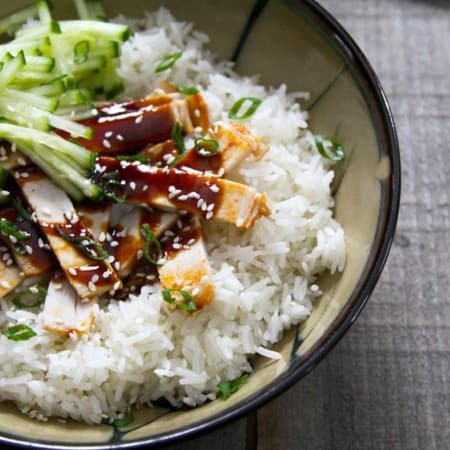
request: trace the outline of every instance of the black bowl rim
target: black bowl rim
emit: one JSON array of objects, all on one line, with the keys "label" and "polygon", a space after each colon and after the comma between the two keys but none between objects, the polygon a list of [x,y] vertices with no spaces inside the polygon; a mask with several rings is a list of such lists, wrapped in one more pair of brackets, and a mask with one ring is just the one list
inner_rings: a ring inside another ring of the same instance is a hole
[{"label": "black bowl rim", "polygon": [[392,112],[378,77],[363,52],[343,26],[323,7],[315,0],[296,0],[304,7],[309,8],[311,17],[334,36],[340,51],[352,62],[351,67],[366,84],[366,90],[370,92],[375,108],[372,115],[379,114],[382,126],[377,135],[382,135],[391,164],[391,172],[384,202],[386,210],[377,230],[379,241],[375,254],[367,265],[359,283],[359,288],[348,301],[346,306],[332,325],[308,353],[308,357],[291,365],[288,370],[275,379],[261,390],[254,393],[243,403],[233,405],[230,411],[216,414],[192,426],[186,426],[174,432],[158,435],[144,440],[95,445],[67,445],[62,443],[54,444],[46,442],[27,442],[14,438],[0,436],[0,443],[10,444],[24,448],[74,450],[130,449],[147,446],[166,445],[182,439],[190,439],[238,419],[262,406],[284,391],[311,371],[337,343],[349,329],[361,312],[373,291],[385,264],[394,238],[400,203],[401,167],[399,145]]}]

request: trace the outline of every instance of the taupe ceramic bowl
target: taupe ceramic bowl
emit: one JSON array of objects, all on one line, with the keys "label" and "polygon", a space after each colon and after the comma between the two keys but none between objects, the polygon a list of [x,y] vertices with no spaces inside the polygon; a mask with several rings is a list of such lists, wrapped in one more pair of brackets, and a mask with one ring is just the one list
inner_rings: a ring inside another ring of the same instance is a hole
[{"label": "taupe ceramic bowl", "polygon": [[[263,404],[301,378],[315,366],[336,343],[356,318],[367,300],[381,272],[392,241],[398,211],[400,188],[400,166],[398,145],[392,116],[381,87],[367,60],[344,29],[313,0],[271,1],[237,0],[210,1],[194,0],[142,1],[138,0],[117,1],[107,0],[107,11],[112,16],[122,13],[132,16],[141,16],[144,9],[154,9],[163,3],[179,18],[194,22],[197,28],[211,35],[211,48],[221,58],[237,60],[237,71],[243,74],[261,74],[263,83],[274,86],[286,81],[290,90],[310,91],[311,97],[305,105],[311,116],[310,124],[313,131],[336,136],[348,150],[345,166],[339,170],[335,186],[336,201],[335,216],[345,229],[347,248],[347,265],[342,275],[324,277],[321,281],[324,294],[311,316],[298,327],[287,333],[276,349],[282,353],[283,359],[277,362],[255,360],[255,371],[248,383],[227,401],[218,400],[193,410],[176,412],[160,408],[138,412],[129,428],[118,431],[107,425],[89,426],[77,423],[63,424],[55,420],[40,424],[23,416],[11,405],[1,404],[0,419],[0,444],[23,444],[37,448],[91,449],[131,447],[165,443],[207,430],[236,418]],[[62,17],[76,17],[70,0],[58,0],[55,11]],[[14,2],[1,2],[0,17],[33,2],[18,0]]]}]

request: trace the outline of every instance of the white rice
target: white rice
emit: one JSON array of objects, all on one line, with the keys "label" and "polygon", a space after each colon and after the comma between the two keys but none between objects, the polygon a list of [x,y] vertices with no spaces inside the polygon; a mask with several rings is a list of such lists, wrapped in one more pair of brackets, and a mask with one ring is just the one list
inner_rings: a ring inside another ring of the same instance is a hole
[{"label": "white rice", "polygon": [[[239,77],[233,73],[229,63],[215,63],[204,48],[208,37],[193,30],[190,24],[176,22],[167,10],[162,9],[138,22],[121,17],[116,20],[147,28],[123,46],[121,74],[126,81],[126,95],[139,96],[154,89],[158,80],[167,79],[183,86],[200,86],[209,106],[212,120],[226,120],[229,109],[240,97],[251,96],[264,99],[258,110],[245,124],[271,148],[262,161],[245,163],[231,176],[268,193],[272,209],[271,217],[260,219],[252,230],[243,232],[229,225],[207,223],[205,232],[217,293],[216,300],[192,317],[181,311],[167,312],[157,284],[143,288],[141,294],[121,302],[113,301],[96,312],[95,328],[88,337],[65,340],[43,330],[43,314],[11,309],[7,302],[0,302],[0,325],[2,329],[17,323],[26,323],[39,334],[29,341],[15,342],[0,335],[0,400],[12,399],[23,412],[42,420],[52,415],[95,423],[114,418],[134,404],[140,405],[164,398],[176,406],[195,406],[215,397],[218,383],[224,379],[234,379],[244,371],[251,371],[250,356],[255,354],[274,359],[281,357],[269,347],[281,338],[283,330],[307,318],[320,291],[314,281],[323,270],[342,270],[345,258],[344,234],[342,228],[332,217],[333,199],[329,189],[334,174],[314,148],[312,134],[307,130],[306,115],[294,100],[303,94],[288,94],[285,86],[268,90],[253,79]],[[182,50],[183,54],[171,70],[155,76],[154,70],[164,56]]]}]

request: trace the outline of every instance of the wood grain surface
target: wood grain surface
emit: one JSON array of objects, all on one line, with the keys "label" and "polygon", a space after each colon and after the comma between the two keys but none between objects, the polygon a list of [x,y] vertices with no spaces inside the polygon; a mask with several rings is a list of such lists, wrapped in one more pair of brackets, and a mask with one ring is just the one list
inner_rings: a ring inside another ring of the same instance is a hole
[{"label": "wood grain surface", "polygon": [[256,425],[247,427],[243,420],[191,442],[170,447],[174,449],[284,450],[347,449],[450,449],[450,375],[450,341],[449,254],[450,232],[449,206],[450,160],[450,0],[321,0],[321,4],[343,24],[366,54],[380,78],[391,104],[398,130],[402,161],[402,201],[397,233],[389,259],[376,289],[363,313],[345,337],[324,361],[304,379],[287,392],[258,411]]}]

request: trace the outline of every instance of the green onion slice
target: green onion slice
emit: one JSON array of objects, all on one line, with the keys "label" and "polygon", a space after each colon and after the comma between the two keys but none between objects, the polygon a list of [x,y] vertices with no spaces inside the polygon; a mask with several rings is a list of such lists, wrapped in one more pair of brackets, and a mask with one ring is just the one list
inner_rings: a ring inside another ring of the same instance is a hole
[{"label": "green onion slice", "polygon": [[149,224],[146,223],[141,226],[141,234],[144,239],[143,255],[151,264],[157,265],[159,260],[163,255],[162,247],[151,228],[150,228]]},{"label": "green onion slice", "polygon": [[[314,138],[316,146],[321,156],[329,160],[336,161],[343,161],[345,158],[345,152],[343,147],[341,143],[336,139],[332,137],[320,135],[315,135]],[[331,149],[327,148],[331,143]]]},{"label": "green onion slice", "polygon": [[22,255],[26,254],[26,244],[24,240],[30,237],[29,233],[21,231],[17,226],[17,225],[6,219],[2,218],[0,221],[0,233],[5,236],[12,245],[16,253]]},{"label": "green onion slice", "polygon": [[248,378],[248,374],[244,374],[238,378],[228,381],[225,380],[220,382],[217,386],[219,390],[217,397],[226,400],[241,387],[247,382]]},{"label": "green onion slice", "polygon": [[183,87],[179,85],[176,86],[178,91],[179,92],[185,95],[193,95],[199,93],[199,89],[195,87]]},{"label": "green onion slice", "polygon": [[117,203],[124,203],[126,199],[125,184],[119,179],[117,171],[111,172],[106,172],[97,177],[96,181],[101,187],[104,196],[113,201]]},{"label": "green onion slice", "polygon": [[[197,311],[197,306],[194,299],[192,295],[188,292],[184,290],[176,289],[164,289],[162,292],[163,299],[168,303],[174,306],[189,312]],[[179,302],[174,299],[172,293],[176,293],[182,296],[185,302]]]},{"label": "green onion slice", "polygon": [[[261,99],[253,97],[244,97],[235,102],[235,103],[229,111],[228,116],[230,119],[239,120],[243,120],[247,119],[253,115],[258,108],[262,101]],[[247,109],[243,111],[240,110],[245,103],[250,103]]]},{"label": "green onion slice", "polygon": [[113,425],[116,428],[124,428],[131,424],[133,422],[134,418],[133,414],[130,412],[128,412],[124,414],[122,418],[114,420]]},{"label": "green onion slice", "polygon": [[182,127],[180,123],[179,122],[175,122],[173,126],[171,136],[174,141],[175,141],[178,151],[179,154],[184,154],[186,150],[184,140],[182,133]]},{"label": "green onion slice", "polygon": [[86,62],[87,61],[90,48],[90,43],[86,40],[85,40],[78,42],[74,47],[73,54],[74,52],[74,60],[75,64],[81,64]]},{"label": "green onion slice", "polygon": [[9,340],[18,341],[23,341],[28,340],[33,337],[37,335],[31,328],[26,325],[22,324],[18,324],[6,329],[3,333]]},{"label": "green onion slice", "polygon": [[199,156],[206,157],[210,157],[216,155],[220,153],[218,140],[210,139],[198,138],[194,140],[194,148],[196,152]]},{"label": "green onion slice", "polygon": [[27,309],[31,308],[35,308],[41,305],[44,301],[47,295],[47,291],[44,287],[40,286],[32,286],[12,299],[13,304],[18,308]]},{"label": "green onion slice", "polygon": [[15,199],[11,199],[11,203],[12,205],[17,211],[25,220],[32,221],[32,214]]},{"label": "green onion slice", "polygon": [[66,232],[60,227],[56,225],[56,230],[60,236],[68,242],[73,244],[82,254],[90,259],[97,260],[105,260],[109,255],[107,251],[94,239],[86,235],[82,236],[76,236]]},{"label": "green onion slice", "polygon": [[178,53],[168,54],[163,57],[163,58],[157,67],[156,66],[155,72],[158,73],[165,71],[173,67],[173,66],[178,59],[182,57],[182,52],[176,52]]}]

